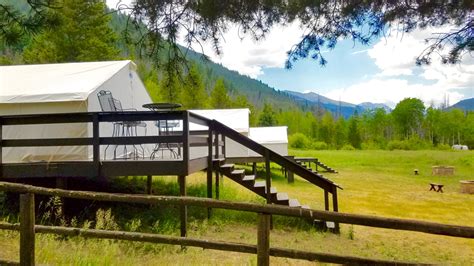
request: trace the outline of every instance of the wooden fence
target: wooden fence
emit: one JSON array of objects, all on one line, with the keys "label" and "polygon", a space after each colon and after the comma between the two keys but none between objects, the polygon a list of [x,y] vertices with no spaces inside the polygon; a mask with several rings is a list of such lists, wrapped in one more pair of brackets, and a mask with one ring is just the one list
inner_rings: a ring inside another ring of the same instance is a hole
[{"label": "wooden fence", "polygon": [[[359,264],[380,264],[385,265],[412,264],[408,262],[398,262],[304,251],[291,249],[270,247],[270,215],[279,215],[314,219],[374,227],[413,231],[464,238],[474,238],[474,227],[451,225],[419,221],[332,212],[298,208],[293,208],[275,205],[264,205],[247,203],[223,201],[211,199],[191,197],[159,196],[76,191],[44,188],[5,182],[0,182],[0,191],[20,193],[20,224],[15,224],[0,222],[0,229],[20,231],[20,265],[35,265],[35,233],[52,234],[67,236],[79,236],[91,238],[111,239],[198,247],[218,250],[257,254],[257,265],[269,265],[269,256],[282,257],[332,263]],[[102,201],[150,204],[189,206],[195,206],[207,208],[218,208],[258,213],[258,222],[257,245],[198,239],[187,237],[180,237],[143,233],[86,229],[66,227],[35,225],[34,194]],[[17,264],[19,263],[0,259],[0,264]]]}]

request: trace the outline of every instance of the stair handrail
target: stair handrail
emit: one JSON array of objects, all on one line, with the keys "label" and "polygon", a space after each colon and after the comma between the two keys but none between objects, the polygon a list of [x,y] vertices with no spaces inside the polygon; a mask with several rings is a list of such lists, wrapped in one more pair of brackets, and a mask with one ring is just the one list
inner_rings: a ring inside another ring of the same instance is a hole
[{"label": "stair handrail", "polygon": [[[209,119],[194,113],[190,111],[190,116],[207,122],[210,130],[218,131],[221,134],[252,150],[257,153],[282,166],[324,190],[332,194],[336,193],[337,188],[342,189],[342,187],[321,175],[316,174],[302,167],[296,163],[264,146],[247,137],[218,121],[213,119]],[[269,182],[267,178],[267,186]],[[266,189],[270,189],[268,185]]]}]

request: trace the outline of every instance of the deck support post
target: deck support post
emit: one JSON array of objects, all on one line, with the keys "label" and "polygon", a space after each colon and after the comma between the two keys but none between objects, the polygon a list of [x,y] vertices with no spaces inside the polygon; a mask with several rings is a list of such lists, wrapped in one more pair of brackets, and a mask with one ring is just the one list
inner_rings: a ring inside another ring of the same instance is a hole
[{"label": "deck support post", "polygon": [[34,194],[30,193],[20,194],[20,265],[35,265],[35,228],[34,230],[35,222],[35,207]]},{"label": "deck support post", "polygon": [[328,193],[329,194],[327,190],[324,190],[324,198],[325,210],[328,211],[329,211],[329,197]]},{"label": "deck support post", "polygon": [[258,229],[257,236],[258,234],[257,245],[257,266],[269,266],[270,244],[270,231],[271,215],[262,213],[258,213]]},{"label": "deck support post", "polygon": [[257,174],[257,166],[256,162],[253,162],[252,165],[252,173],[255,177]]},{"label": "deck support post", "polygon": [[149,196],[150,195],[152,194],[152,175],[148,175],[147,177],[147,181],[146,192]]},{"label": "deck support post", "polygon": [[[334,212],[338,212],[338,206],[337,191],[337,187],[335,186],[333,186],[332,191],[333,210]],[[335,230],[334,228],[335,233],[339,233],[340,231],[339,223],[335,222]]]},{"label": "deck support post", "polygon": [[[212,183],[213,159],[213,133],[211,125],[209,125],[208,134],[208,151],[207,172],[207,196],[208,198],[212,198]],[[212,210],[211,208],[207,208],[207,213],[208,219],[210,219]]]},{"label": "deck support post", "polygon": [[219,173],[217,170],[215,173],[215,198],[218,199],[219,199],[220,193],[219,189],[220,183],[220,178]]},{"label": "deck support post", "polygon": [[268,150],[265,150],[265,160],[266,174],[265,178],[266,182],[265,186],[266,192],[266,198],[267,204],[270,204],[271,202],[271,178],[270,159],[270,155]]},{"label": "deck support post", "polygon": [[[180,205],[180,236],[182,237],[186,237],[187,233],[187,207],[186,205],[182,205],[181,207]],[[178,180],[180,192],[180,196],[186,196],[186,176],[178,176]]]}]

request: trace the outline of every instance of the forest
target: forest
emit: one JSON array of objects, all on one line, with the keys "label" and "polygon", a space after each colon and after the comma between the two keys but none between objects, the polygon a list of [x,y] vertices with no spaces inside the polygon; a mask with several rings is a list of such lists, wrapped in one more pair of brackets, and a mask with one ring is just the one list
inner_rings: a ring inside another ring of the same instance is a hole
[{"label": "forest", "polygon": [[[464,144],[474,149],[474,112],[452,108],[439,108],[435,106],[426,107],[420,99],[407,98],[399,102],[391,113],[380,108],[355,113],[348,119],[315,105],[303,105],[294,101],[291,97],[260,82],[227,70],[222,66],[212,63],[199,54],[180,46],[180,51],[187,56],[188,61],[181,65],[176,65],[176,61],[169,60],[172,54],[163,52],[153,57],[147,56],[136,40],[140,35],[137,30],[127,30],[127,15],[109,10],[102,1],[85,1],[63,0],[61,8],[51,10],[50,17],[57,21],[56,26],[43,29],[31,34],[22,35],[13,42],[7,38],[0,38],[0,65],[97,61],[131,59],[137,64],[138,71],[153,101],[174,102],[182,103],[184,109],[225,108],[247,108],[251,109],[250,122],[252,126],[268,126],[281,125],[288,126],[289,142],[292,147],[302,149],[428,149],[432,148],[447,149],[454,144]],[[29,6],[23,1],[7,1],[20,10],[28,11]]]}]

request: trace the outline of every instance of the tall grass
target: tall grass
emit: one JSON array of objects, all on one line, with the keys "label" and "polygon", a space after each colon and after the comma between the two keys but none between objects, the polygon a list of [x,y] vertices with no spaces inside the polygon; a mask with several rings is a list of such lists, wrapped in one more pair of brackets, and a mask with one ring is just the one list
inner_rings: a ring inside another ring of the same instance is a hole
[{"label": "tall grass", "polygon": [[[459,180],[473,179],[474,159],[471,152],[431,151],[306,151],[292,150],[293,154],[300,156],[313,156],[338,170],[340,174],[323,174],[345,188],[339,192],[340,211],[345,212],[414,219],[474,226],[474,196],[459,193]],[[316,230],[307,223],[298,219],[274,217],[274,228],[271,233],[271,246],[374,258],[463,265],[474,264],[474,240],[348,225],[342,225],[341,234],[337,235]],[[44,264],[103,265],[156,265],[169,264],[178,265],[201,264],[256,264],[256,259],[254,255],[190,248],[183,250],[175,246],[80,238],[82,237],[60,238],[49,235],[38,235],[37,262]],[[45,199],[43,211],[36,220],[48,224],[65,224],[76,227],[158,233],[179,236],[179,208],[172,206],[156,206],[152,205],[90,202],[77,202],[80,211],[72,216],[67,216],[63,219],[55,219],[53,214],[58,215],[55,209],[60,206],[55,199]],[[189,207],[188,233],[189,237],[256,244],[256,214],[226,210],[214,210],[211,219],[207,219],[206,208]],[[313,185],[297,177],[293,184],[288,184],[277,166],[273,166],[273,183],[280,192],[286,192],[293,198],[316,209],[323,209],[323,193]],[[225,177],[221,182],[220,199],[227,200],[264,203],[264,199],[260,198]],[[116,179],[107,190],[134,193],[145,193],[146,177],[122,177]],[[14,232],[0,231],[0,258],[18,259],[18,234]],[[157,195],[178,195],[177,177],[153,177],[153,193]],[[206,197],[206,176],[203,172],[187,177],[187,195]],[[453,176],[431,176],[432,165],[454,165],[457,173]],[[428,192],[430,182],[445,183],[445,193]],[[272,264],[304,264],[305,262],[272,257]],[[3,210],[3,220],[18,221],[15,213]],[[420,170],[420,176],[412,174],[415,168]],[[258,175],[263,176],[263,169],[259,168]],[[77,203],[68,200],[65,206]]]}]

